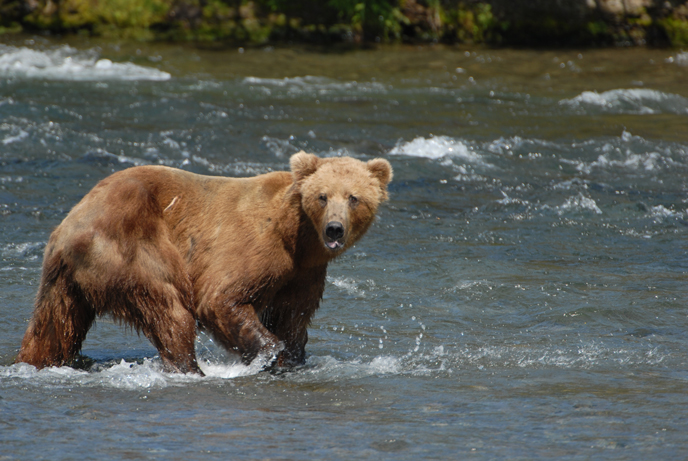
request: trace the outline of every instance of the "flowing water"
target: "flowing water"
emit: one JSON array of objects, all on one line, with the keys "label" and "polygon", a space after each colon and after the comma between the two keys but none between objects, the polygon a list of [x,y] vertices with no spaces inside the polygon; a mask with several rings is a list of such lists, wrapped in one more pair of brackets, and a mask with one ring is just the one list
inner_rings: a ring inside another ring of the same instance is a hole
[{"label": "flowing water", "polygon": [[[688,269],[688,52],[638,49],[543,51],[407,47],[325,53],[300,48],[203,49],[170,45],[15,38],[0,48],[0,459],[465,459],[682,459],[688,451],[688,322],[686,276]],[[287,168],[289,156],[302,149],[324,156],[385,157],[396,169],[390,198],[364,240],[329,267],[325,297],[310,329],[307,365],[288,373],[272,373],[241,365],[201,332],[196,347],[206,378],[163,373],[156,351],[144,338],[106,318],[99,320],[82,347],[89,367],[43,369],[13,363],[32,309],[45,245],[51,231],[86,192],[109,173],[136,165],[165,164],[208,175],[247,176]]]}]

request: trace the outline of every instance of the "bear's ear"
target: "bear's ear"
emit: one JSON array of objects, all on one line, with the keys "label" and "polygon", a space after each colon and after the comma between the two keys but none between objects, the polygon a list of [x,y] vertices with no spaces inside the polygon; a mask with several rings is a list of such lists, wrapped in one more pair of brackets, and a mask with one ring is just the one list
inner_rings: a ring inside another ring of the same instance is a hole
[{"label": "bear's ear", "polygon": [[291,156],[290,161],[290,168],[295,182],[299,182],[315,172],[317,170],[320,159],[314,155],[301,151]]},{"label": "bear's ear", "polygon": [[387,160],[381,158],[377,158],[367,162],[367,167],[370,172],[380,183],[382,188],[385,189],[387,184],[392,180],[393,175],[393,171],[391,165]]}]

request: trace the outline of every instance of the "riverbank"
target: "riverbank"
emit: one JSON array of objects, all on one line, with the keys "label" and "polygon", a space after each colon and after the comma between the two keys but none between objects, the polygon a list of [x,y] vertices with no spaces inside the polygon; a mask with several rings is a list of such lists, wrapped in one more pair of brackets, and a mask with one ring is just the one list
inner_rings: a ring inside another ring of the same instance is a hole
[{"label": "riverbank", "polygon": [[599,46],[688,46],[688,0],[566,0],[555,2],[544,0],[489,0],[485,1],[413,0],[292,0],[5,0],[0,6],[0,34],[20,33],[74,34],[135,39],[208,42],[225,41],[248,44],[310,42],[323,44],[346,43],[435,42],[537,47]]}]

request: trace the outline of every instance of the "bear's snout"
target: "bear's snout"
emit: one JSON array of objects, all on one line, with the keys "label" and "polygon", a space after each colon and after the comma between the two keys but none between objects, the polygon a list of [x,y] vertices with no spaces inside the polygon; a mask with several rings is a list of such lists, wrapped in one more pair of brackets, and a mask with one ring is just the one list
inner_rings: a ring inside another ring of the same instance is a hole
[{"label": "bear's snout", "polygon": [[325,241],[327,247],[334,250],[339,248],[343,246],[343,242],[339,241],[344,237],[344,227],[342,223],[337,221],[331,221],[326,225],[325,229],[326,243]]}]

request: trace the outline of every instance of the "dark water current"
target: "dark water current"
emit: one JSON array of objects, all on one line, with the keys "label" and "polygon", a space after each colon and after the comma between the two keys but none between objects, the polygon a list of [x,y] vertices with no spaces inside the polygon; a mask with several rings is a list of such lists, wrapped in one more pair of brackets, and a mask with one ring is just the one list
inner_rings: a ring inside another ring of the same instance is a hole
[{"label": "dark water current", "polygon": [[[684,459],[688,451],[688,323],[686,274],[688,270],[688,52],[660,50],[531,51],[430,48],[394,48],[325,54],[301,49],[204,50],[179,46],[50,41],[17,37],[0,47],[0,459]],[[250,175],[287,168],[288,156],[301,148],[325,156],[386,157],[396,169],[390,200],[362,243],[330,266],[324,301],[311,330],[307,365],[293,372],[273,374],[240,365],[201,334],[196,347],[207,377],[163,374],[154,347],[131,331],[103,318],[90,333],[82,352],[94,362],[88,369],[56,368],[39,371],[28,365],[11,365],[32,310],[44,246],[52,229],[96,182],[112,172],[140,164],[165,164],[209,175]]]}]

